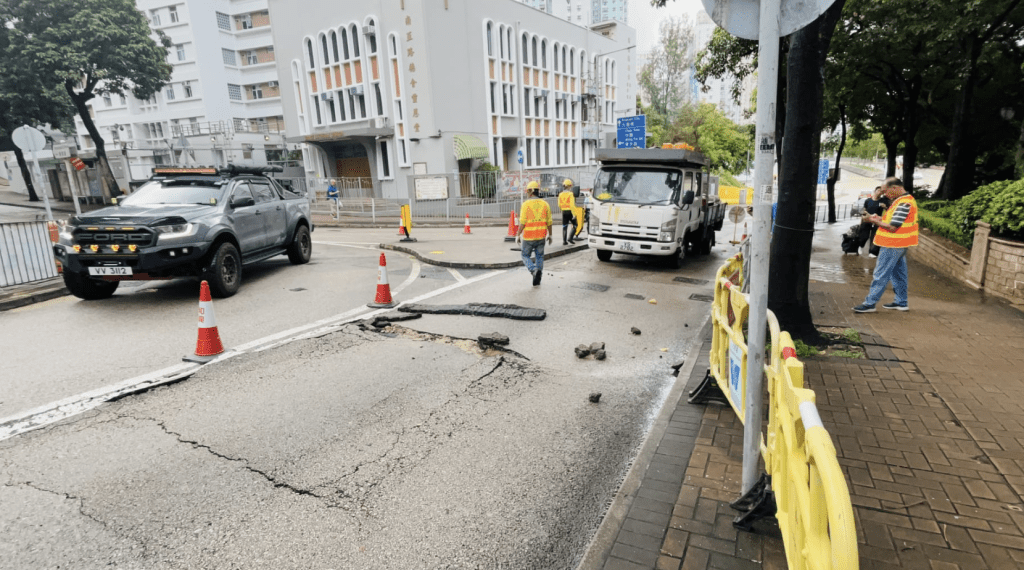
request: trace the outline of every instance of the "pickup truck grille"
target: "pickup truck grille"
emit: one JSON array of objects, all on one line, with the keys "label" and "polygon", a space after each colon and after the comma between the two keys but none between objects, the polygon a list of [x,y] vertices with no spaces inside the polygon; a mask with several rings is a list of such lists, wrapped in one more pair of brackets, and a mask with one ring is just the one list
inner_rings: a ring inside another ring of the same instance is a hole
[{"label": "pickup truck grille", "polygon": [[108,230],[96,231],[79,229],[74,234],[74,243],[84,246],[95,245],[107,246],[115,244],[125,246],[133,244],[140,247],[152,246],[156,240],[155,232],[147,228],[134,228],[130,231],[116,230]]},{"label": "pickup truck grille", "polygon": [[602,237],[616,237],[622,239],[630,239],[639,240],[656,241],[659,234],[659,228],[655,227],[647,227],[638,225],[601,223],[600,228]]}]

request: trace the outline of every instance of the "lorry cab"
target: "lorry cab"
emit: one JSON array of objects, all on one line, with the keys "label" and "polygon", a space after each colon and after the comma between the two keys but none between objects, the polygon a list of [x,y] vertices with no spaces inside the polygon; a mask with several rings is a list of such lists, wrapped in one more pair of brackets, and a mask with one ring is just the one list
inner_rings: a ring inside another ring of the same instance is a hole
[{"label": "lorry cab", "polygon": [[595,177],[593,193],[594,204],[588,230],[590,247],[597,250],[598,259],[608,261],[613,252],[637,255],[652,255],[669,259],[680,266],[688,248],[709,251],[714,241],[715,216],[724,215],[716,196],[711,192],[717,185],[717,177],[711,177],[707,169],[708,160],[699,153],[683,149],[610,149],[597,152],[601,166]]}]

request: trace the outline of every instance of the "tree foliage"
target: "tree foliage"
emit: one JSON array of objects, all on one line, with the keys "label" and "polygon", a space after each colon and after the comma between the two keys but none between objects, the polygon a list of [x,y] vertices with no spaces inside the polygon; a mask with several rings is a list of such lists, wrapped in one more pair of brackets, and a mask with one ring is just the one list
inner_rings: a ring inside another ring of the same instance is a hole
[{"label": "tree foliage", "polygon": [[106,158],[104,141],[88,112],[87,102],[98,95],[130,93],[139,99],[149,99],[170,80],[172,68],[166,59],[171,42],[164,34],[157,32],[155,40],[146,19],[131,0],[2,0],[11,18],[9,33],[12,47],[17,57],[32,61],[45,88],[62,88],[67,93],[95,144],[107,184],[112,188],[114,183]]},{"label": "tree foliage", "polygon": [[668,116],[689,100],[689,90],[685,87],[689,73],[693,63],[693,26],[688,18],[669,18],[660,24],[660,40],[656,48],[650,53],[647,61],[640,70],[638,82],[641,90],[648,98],[652,110],[661,116]]},{"label": "tree foliage", "polygon": [[672,142],[684,142],[693,146],[710,160],[712,172],[719,173],[739,174],[747,167],[747,152],[751,147],[753,136],[751,128],[737,125],[719,111],[713,103],[686,104],[676,115],[671,130]]}]

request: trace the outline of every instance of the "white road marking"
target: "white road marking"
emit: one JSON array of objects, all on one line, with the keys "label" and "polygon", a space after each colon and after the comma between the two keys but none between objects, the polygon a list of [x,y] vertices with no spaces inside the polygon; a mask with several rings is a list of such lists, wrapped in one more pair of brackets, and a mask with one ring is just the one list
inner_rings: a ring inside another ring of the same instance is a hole
[{"label": "white road marking", "polygon": [[[109,401],[138,391],[185,378],[193,374],[204,365],[192,363],[183,363],[125,380],[121,382],[40,406],[17,415],[0,419],[0,441],[52,424],[96,408]],[[299,340],[329,334],[349,322],[362,318],[369,318],[394,309],[380,309],[367,312],[369,308],[364,306],[355,308],[346,312],[234,347],[208,364],[226,360],[250,351],[258,352]],[[421,295],[401,304],[416,303],[501,274],[507,270],[495,270]],[[413,272],[396,290],[407,286],[419,275],[419,263],[414,261]]]},{"label": "white road marking", "polygon": [[449,273],[455,278],[457,282],[462,282],[466,280],[466,278],[459,272],[455,269],[451,268],[448,268]]},{"label": "white road marking", "polygon": [[[366,244],[366,245],[351,243],[340,243],[330,242],[314,241],[311,243],[318,245],[324,245],[342,247],[346,247],[356,249],[372,250],[377,251],[381,251],[379,247],[376,246],[376,244]],[[366,247],[371,246],[373,247]]]}]

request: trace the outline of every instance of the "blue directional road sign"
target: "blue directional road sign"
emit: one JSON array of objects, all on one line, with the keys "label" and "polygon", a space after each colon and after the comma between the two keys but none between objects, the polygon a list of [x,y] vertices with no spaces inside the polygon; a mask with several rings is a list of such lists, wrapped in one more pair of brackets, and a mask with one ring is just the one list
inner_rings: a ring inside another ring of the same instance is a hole
[{"label": "blue directional road sign", "polygon": [[819,159],[818,177],[817,184],[827,184],[827,181],[829,173],[829,159]]},{"label": "blue directional road sign", "polygon": [[517,159],[519,164],[523,164],[524,160],[524,154],[522,150],[519,150],[517,154]]},{"label": "blue directional road sign", "polygon": [[639,116],[625,117],[618,119],[617,124],[617,148],[646,148],[646,115],[637,115]]}]

